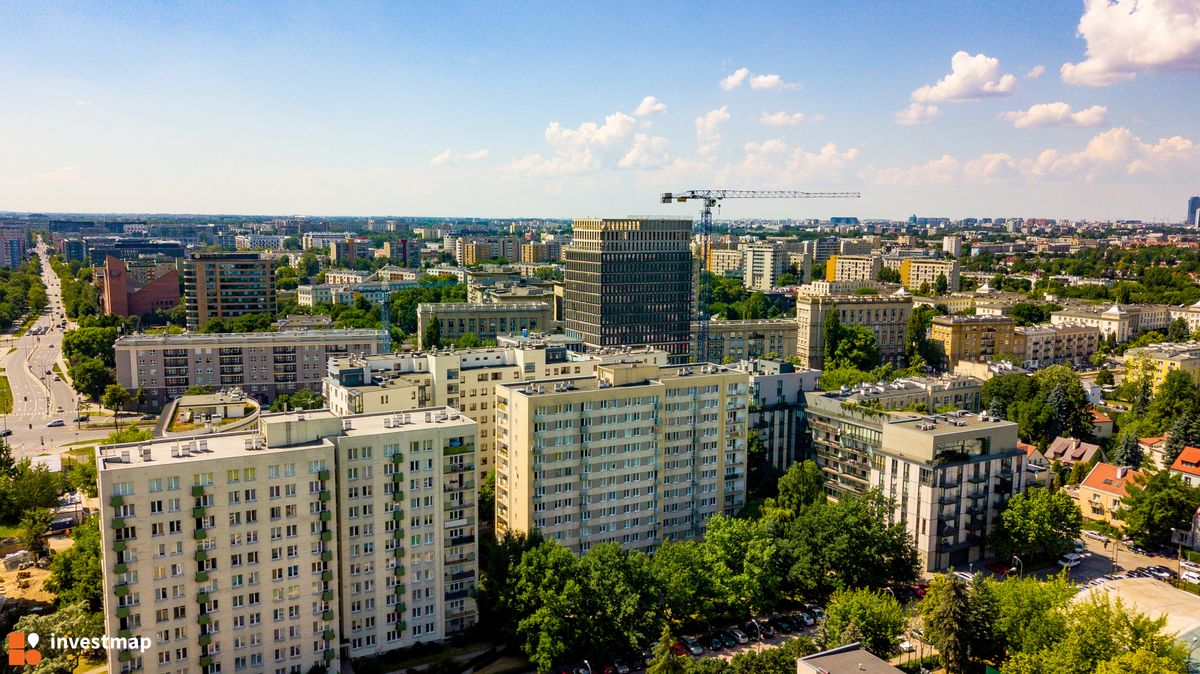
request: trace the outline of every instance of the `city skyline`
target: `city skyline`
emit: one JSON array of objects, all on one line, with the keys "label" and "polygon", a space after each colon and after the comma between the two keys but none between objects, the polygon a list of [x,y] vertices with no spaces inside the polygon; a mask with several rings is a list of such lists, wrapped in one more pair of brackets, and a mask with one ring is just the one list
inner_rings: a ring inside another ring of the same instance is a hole
[{"label": "city skyline", "polygon": [[229,7],[143,4],[0,8],[0,83],[10,95],[0,121],[9,132],[0,172],[0,205],[12,211],[523,217],[618,217],[630,214],[694,217],[691,206],[658,204],[659,192],[697,188],[862,190],[860,201],[748,201],[728,204],[720,218],[970,216],[1181,220],[1200,160],[1200,5],[1184,0],[1093,2],[962,7],[951,3],[852,8],[769,3],[733,9],[716,5],[481,7],[453,13],[436,4],[338,6],[271,4]]}]

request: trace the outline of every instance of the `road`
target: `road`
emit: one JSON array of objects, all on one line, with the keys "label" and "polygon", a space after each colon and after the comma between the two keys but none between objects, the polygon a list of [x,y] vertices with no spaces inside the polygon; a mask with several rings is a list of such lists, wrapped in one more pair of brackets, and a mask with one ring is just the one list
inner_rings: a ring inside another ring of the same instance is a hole
[{"label": "road", "polygon": [[[56,381],[53,367],[61,352],[64,329],[58,326],[65,320],[60,282],[49,265],[49,253],[46,242],[39,240],[36,250],[42,264],[42,275],[48,298],[47,307],[23,337],[6,337],[0,344],[4,351],[0,364],[4,369],[13,393],[13,412],[3,416],[2,425],[13,432],[8,440],[17,459],[56,449],[74,441],[103,438],[109,431],[81,429],[70,421],[77,415],[78,397],[66,382]],[[63,427],[49,428],[47,424],[58,417],[68,422]],[[45,328],[47,333],[39,335],[29,334],[40,328]]]}]

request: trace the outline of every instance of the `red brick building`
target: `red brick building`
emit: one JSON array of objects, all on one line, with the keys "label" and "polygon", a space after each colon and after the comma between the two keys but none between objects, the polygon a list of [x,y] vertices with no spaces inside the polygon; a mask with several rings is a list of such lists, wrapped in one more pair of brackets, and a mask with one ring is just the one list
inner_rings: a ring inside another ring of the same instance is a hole
[{"label": "red brick building", "polygon": [[180,286],[179,273],[174,264],[154,262],[150,263],[128,262],[108,255],[103,267],[97,269],[101,278],[101,299],[105,313],[123,316],[140,316],[158,309],[170,309],[180,302]]}]

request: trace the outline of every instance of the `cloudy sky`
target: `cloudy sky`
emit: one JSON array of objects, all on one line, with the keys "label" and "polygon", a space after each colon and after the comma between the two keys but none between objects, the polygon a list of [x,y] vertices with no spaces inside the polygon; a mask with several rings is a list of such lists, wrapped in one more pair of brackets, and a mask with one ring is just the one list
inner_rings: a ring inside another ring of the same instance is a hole
[{"label": "cloudy sky", "polygon": [[1200,0],[1067,0],[1024,2],[788,2],[775,3],[519,2],[444,3],[4,3],[0,12],[0,210],[563,217],[692,212],[692,205],[660,205],[657,193],[695,188],[855,190],[864,198],[850,201],[727,201],[720,217],[811,217],[1004,216],[1183,220],[1186,196],[1200,193]]}]

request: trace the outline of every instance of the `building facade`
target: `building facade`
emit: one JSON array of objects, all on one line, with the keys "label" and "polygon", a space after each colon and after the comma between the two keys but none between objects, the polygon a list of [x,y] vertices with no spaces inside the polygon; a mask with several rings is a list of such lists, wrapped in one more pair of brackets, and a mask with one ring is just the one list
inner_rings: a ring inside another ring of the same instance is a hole
[{"label": "building facade", "polygon": [[933,318],[930,331],[930,339],[940,344],[947,368],[952,369],[960,360],[981,361],[993,360],[998,355],[1015,355],[1014,333],[1015,321],[1007,317],[983,316],[938,316]]},{"label": "building facade", "polygon": [[168,310],[178,306],[180,299],[178,270],[174,264],[153,262],[149,263],[130,263],[110,256],[106,258],[104,266],[98,269],[101,280],[101,303],[105,313],[122,316],[142,316],[157,310]]},{"label": "building facade", "polygon": [[767,292],[777,285],[779,277],[783,275],[788,265],[787,254],[783,248],[767,243],[754,243],[741,247],[744,255],[743,284],[747,289]]},{"label": "building facade", "polygon": [[831,257],[827,262],[825,268],[826,274],[825,281],[874,281],[878,279],[882,264],[881,257],[873,255],[839,255]]},{"label": "building facade", "polygon": [[475,424],[449,408],[418,410],[400,417],[390,414],[341,419],[325,411],[262,416],[255,431],[101,447],[98,456],[106,627],[108,635],[153,635],[153,646],[146,653],[110,652],[109,672],[309,672],[315,667],[340,672],[340,656],[363,657],[452,636],[475,623],[476,609],[470,594],[478,574],[474,464]]},{"label": "building facade", "polygon": [[1080,324],[1096,327],[1104,338],[1112,338],[1119,342],[1124,342],[1134,338],[1141,330],[1160,330],[1167,327],[1171,319],[1171,308],[1164,305],[1123,305],[1115,304],[1106,309],[1102,306],[1078,305],[1051,313],[1051,323],[1055,325],[1066,324]]},{"label": "building facade", "polygon": [[833,496],[860,494],[875,488],[894,503],[890,521],[903,523],[916,545],[924,572],[964,567],[988,556],[988,536],[995,531],[997,516],[1011,497],[1023,490],[1025,452],[1017,447],[1017,424],[970,413],[934,415],[888,412],[843,400],[840,393],[807,393],[807,414],[816,460],[825,475],[827,488]]},{"label": "building facade", "polygon": [[540,530],[544,535],[580,555],[598,543],[615,542],[629,549],[651,552],[663,541],[702,537],[712,514],[736,514],[746,502],[746,455],[749,375],[716,365],[668,366],[622,362],[599,365],[595,376],[502,385],[496,388],[497,421],[496,532]]},{"label": "building facade", "polygon": [[280,393],[291,393],[302,388],[320,391],[329,357],[352,354],[376,354],[382,350],[383,335],[382,331],[361,329],[317,329],[251,333],[156,335],[134,335],[119,338],[115,344],[117,382],[131,391],[145,389],[147,406],[156,410],[194,385],[216,389],[237,387],[261,402],[271,402]]},{"label": "building facade", "polygon": [[[783,319],[759,319],[757,320],[711,321],[707,323],[708,334],[705,354],[700,358],[704,362],[721,363],[746,359],[758,359],[774,353],[776,358],[795,357],[798,327],[795,320]],[[693,335],[698,334],[698,324],[693,324]]]},{"label": "building facade", "polygon": [[936,288],[938,278],[944,276],[946,280],[948,291],[957,292],[960,287],[960,269],[958,260],[930,260],[908,258],[900,262],[900,273],[902,285],[910,291],[915,292],[927,283],[929,288]]},{"label": "building facade", "polygon": [[818,390],[821,370],[796,369],[789,361],[755,359],[741,361],[729,367],[750,375],[749,431],[756,433],[765,452],[767,463],[780,472],[785,472],[794,463],[802,459],[808,448],[808,436],[804,418],[805,393]]},{"label": "building facade", "polygon": [[903,367],[905,355],[904,337],[913,308],[912,297],[907,295],[859,295],[807,296],[799,295],[797,299],[797,330],[796,356],[802,360],[801,365],[811,369],[822,369],[824,365],[824,321],[828,312],[837,311],[842,324],[866,327],[871,330],[879,347],[883,361]]},{"label": "building facade", "polygon": [[695,308],[694,265],[690,250],[691,220],[630,218],[625,220],[581,219],[574,221],[574,242],[563,253],[565,260],[565,285],[564,312],[566,334],[580,337],[592,347],[649,346],[667,351],[676,362],[686,362],[691,348],[691,322]]},{"label": "building facade", "polygon": [[422,303],[417,306],[417,337],[419,349],[430,348],[425,342],[426,329],[434,320],[438,321],[442,340],[456,340],[471,332],[484,340],[494,340],[498,335],[520,334],[524,331],[535,332],[550,330],[555,324],[553,317],[553,304],[544,302],[507,302],[486,304],[454,303]]},{"label": "building facade", "polygon": [[184,266],[184,295],[188,331],[199,331],[211,320],[232,318],[252,313],[275,313],[276,307],[274,263],[257,253],[192,253],[186,260]]}]

